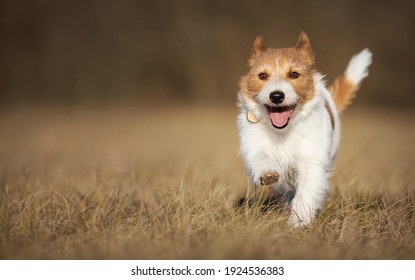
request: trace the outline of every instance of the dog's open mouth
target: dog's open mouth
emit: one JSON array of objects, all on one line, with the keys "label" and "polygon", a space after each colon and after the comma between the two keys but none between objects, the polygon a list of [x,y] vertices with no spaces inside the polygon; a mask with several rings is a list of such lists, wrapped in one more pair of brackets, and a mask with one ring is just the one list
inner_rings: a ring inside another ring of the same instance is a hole
[{"label": "dog's open mouth", "polygon": [[278,129],[281,129],[287,126],[292,115],[296,107],[296,104],[291,104],[293,105],[274,107],[275,106],[264,105],[267,109],[271,121],[274,127]]}]

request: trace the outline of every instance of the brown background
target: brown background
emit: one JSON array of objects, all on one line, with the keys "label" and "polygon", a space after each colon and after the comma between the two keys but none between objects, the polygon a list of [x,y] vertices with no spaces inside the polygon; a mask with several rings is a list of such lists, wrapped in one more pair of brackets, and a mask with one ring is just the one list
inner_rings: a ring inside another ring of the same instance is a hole
[{"label": "brown background", "polygon": [[300,31],[305,30],[310,35],[317,58],[317,67],[330,80],[342,72],[351,56],[365,47],[369,47],[374,53],[374,62],[370,69],[370,78],[365,81],[359,96],[359,104],[390,105],[409,108],[415,104],[413,89],[413,69],[415,64],[414,15],[415,1],[186,1],[105,1],[99,0],[85,1],[27,0],[15,1],[7,0],[0,3],[0,101],[3,105],[16,104],[60,104],[71,105],[97,103],[110,104],[120,102],[168,104],[173,103],[223,103],[230,104],[234,102],[239,77],[247,70],[246,62],[254,37],[259,34],[263,35],[267,44],[273,47],[286,47],[294,44]]}]

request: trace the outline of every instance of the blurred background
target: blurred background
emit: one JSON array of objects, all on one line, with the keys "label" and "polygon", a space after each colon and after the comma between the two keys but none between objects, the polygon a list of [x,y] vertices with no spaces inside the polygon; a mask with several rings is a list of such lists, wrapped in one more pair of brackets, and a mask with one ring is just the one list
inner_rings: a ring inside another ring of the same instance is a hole
[{"label": "blurred background", "polygon": [[171,1],[145,1],[129,0],[117,1],[95,0],[23,0],[19,1],[3,0],[0,4],[0,101],[3,106],[15,104],[59,104],[64,105],[93,104],[147,104],[155,102],[162,104],[182,103],[191,104],[234,104],[240,76],[247,71],[246,63],[255,35],[263,35],[268,46],[277,47],[288,47],[294,45],[301,30],[305,30],[309,35],[317,58],[317,67],[330,80],[342,72],[351,56],[365,47],[369,47],[374,53],[374,62],[370,69],[370,77],[364,81],[357,106],[368,104],[411,108],[415,103],[413,79],[415,60],[415,16],[415,1],[301,1],[224,1],[220,0],[200,1],[191,0]]}]

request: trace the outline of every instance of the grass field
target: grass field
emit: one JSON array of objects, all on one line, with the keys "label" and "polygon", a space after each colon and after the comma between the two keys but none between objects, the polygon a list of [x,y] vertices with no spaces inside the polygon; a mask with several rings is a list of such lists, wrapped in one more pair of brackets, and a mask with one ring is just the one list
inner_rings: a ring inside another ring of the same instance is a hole
[{"label": "grass field", "polygon": [[235,124],[236,108],[231,108],[182,107],[141,108],[124,107],[114,108],[40,108],[1,109],[0,114],[0,259],[280,259],[415,259],[415,129],[413,113],[378,109],[357,109],[353,107],[343,115],[343,140],[329,196],[324,208],[308,229],[293,230],[286,227],[287,212],[273,210],[265,211],[256,203],[250,208],[235,208],[236,201],[251,189],[238,153],[238,142]]}]

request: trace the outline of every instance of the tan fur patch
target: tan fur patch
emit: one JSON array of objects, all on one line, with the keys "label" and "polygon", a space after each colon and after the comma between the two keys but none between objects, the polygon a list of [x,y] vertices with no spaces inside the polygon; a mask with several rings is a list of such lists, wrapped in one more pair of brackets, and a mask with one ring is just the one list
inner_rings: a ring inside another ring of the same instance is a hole
[{"label": "tan fur patch", "polygon": [[334,81],[329,87],[328,89],[331,94],[337,109],[339,113],[345,110],[355,96],[357,89],[358,91],[358,86],[357,86],[351,82],[344,76],[338,76]]},{"label": "tan fur patch", "polygon": [[333,113],[327,101],[325,101],[325,109],[326,109],[328,113],[330,118],[331,126],[332,130],[334,130],[335,126],[334,117]]}]

